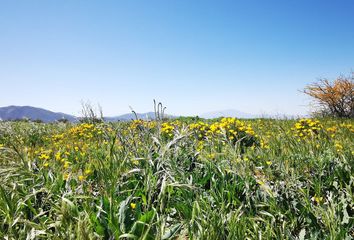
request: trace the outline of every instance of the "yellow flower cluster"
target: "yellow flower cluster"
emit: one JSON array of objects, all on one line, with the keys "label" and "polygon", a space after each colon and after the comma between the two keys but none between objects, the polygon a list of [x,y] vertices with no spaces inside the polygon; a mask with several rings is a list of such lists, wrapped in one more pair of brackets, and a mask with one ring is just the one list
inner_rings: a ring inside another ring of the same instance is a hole
[{"label": "yellow flower cluster", "polygon": [[135,120],[131,121],[130,126],[129,124],[129,129],[132,130],[136,130],[142,127],[144,128],[151,129],[155,128],[157,124],[156,121],[147,121],[140,119]]},{"label": "yellow flower cluster", "polygon": [[[35,157],[40,161],[38,164],[46,168],[58,166],[62,171],[63,177],[66,181],[71,176],[76,176],[79,181],[85,180],[92,171],[88,167],[90,163],[90,153],[99,147],[98,143],[105,143],[103,136],[103,130],[108,133],[113,131],[106,126],[97,124],[84,123],[72,127],[47,139],[49,141],[48,145],[50,149],[45,149],[42,147],[33,151]],[[74,168],[75,163],[80,163],[80,168]],[[81,167],[85,170],[81,170]]]},{"label": "yellow flower cluster", "polygon": [[247,124],[244,122],[235,118],[222,118],[220,122],[216,122],[210,125],[210,128],[208,132],[211,135],[216,135],[225,134],[228,139],[232,141],[237,140],[243,137],[248,136],[252,136],[256,135],[250,124]]},{"label": "yellow flower cluster", "polygon": [[306,138],[318,135],[320,131],[321,131],[323,127],[321,123],[317,120],[311,119],[300,119],[298,122],[297,121],[292,129],[294,132],[295,130],[295,135],[301,138]]},{"label": "yellow flower cluster", "polygon": [[182,122],[178,120],[175,120],[171,122],[163,122],[161,125],[161,132],[164,137],[171,138],[174,136],[176,130],[182,127]]},{"label": "yellow flower cluster", "polygon": [[354,133],[354,126],[351,124],[349,123],[345,124],[347,123],[343,123],[339,125],[341,126],[340,127],[348,129],[350,132]]},{"label": "yellow flower cluster", "polygon": [[162,122],[161,129],[161,133],[169,137],[173,137],[174,132],[175,128],[175,126],[168,122],[164,122],[163,124]]},{"label": "yellow flower cluster", "polygon": [[86,123],[82,123],[84,124],[81,124],[72,128],[68,131],[69,135],[74,136],[78,137],[76,138],[81,138],[88,139],[92,138],[96,135],[100,135],[102,134],[102,130],[97,126],[93,124]]},{"label": "yellow flower cluster", "polygon": [[[228,142],[234,144],[239,141],[242,146],[255,146],[257,137],[256,139],[255,133],[251,125],[245,122],[235,118],[223,118],[219,121],[210,124],[200,121],[189,125],[189,129],[193,132],[196,137],[198,141],[197,150],[200,151],[203,149],[205,143],[210,141],[214,143],[215,139],[218,143],[224,145]],[[213,147],[217,148],[217,145]]]},{"label": "yellow flower cluster", "polygon": [[77,125],[62,133],[56,134],[51,137],[51,139],[53,143],[56,147],[59,147],[65,144],[65,143],[80,140],[86,141],[102,135],[103,134],[103,130],[100,126],[86,123],[82,123],[84,124]]},{"label": "yellow flower cluster", "polygon": [[337,131],[338,130],[337,127],[333,126],[334,127],[328,127],[326,130],[329,135],[333,138],[335,135],[335,134]]},{"label": "yellow flower cluster", "polygon": [[196,123],[193,123],[188,126],[191,131],[195,134],[198,140],[200,140],[204,139],[207,133],[210,129],[208,124],[204,122],[200,121]]},{"label": "yellow flower cluster", "polygon": [[263,149],[270,149],[270,147],[268,143],[263,139],[261,139],[260,142],[260,147]]},{"label": "yellow flower cluster", "polygon": [[337,152],[339,153],[343,151],[343,145],[341,143],[337,142],[335,142],[335,147]]}]

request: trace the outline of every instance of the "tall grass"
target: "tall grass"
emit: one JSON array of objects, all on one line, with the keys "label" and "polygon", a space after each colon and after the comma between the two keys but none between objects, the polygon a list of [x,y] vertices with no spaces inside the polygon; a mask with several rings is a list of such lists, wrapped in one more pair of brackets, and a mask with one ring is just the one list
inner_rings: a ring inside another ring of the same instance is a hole
[{"label": "tall grass", "polygon": [[[206,127],[193,119],[184,119],[180,121],[165,121],[161,116],[156,122],[139,121],[112,123],[99,122],[75,124],[66,123],[46,124],[40,123],[0,122],[0,237],[6,239],[350,239],[354,238],[354,149],[353,120],[322,119],[318,128],[313,127],[306,131],[294,120],[249,120],[222,126],[214,130],[206,130],[216,121],[206,122]],[[238,133],[234,139],[229,130],[236,126]],[[243,129],[243,125],[251,125],[253,131]]]}]

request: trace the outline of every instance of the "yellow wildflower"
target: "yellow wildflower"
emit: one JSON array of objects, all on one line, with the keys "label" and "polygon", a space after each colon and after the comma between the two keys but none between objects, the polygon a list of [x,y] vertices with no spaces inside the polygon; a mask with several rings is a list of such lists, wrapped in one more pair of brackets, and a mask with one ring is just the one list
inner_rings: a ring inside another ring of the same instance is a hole
[{"label": "yellow wildflower", "polygon": [[315,195],[310,199],[313,201],[317,203],[318,204],[320,204],[322,202],[323,198],[324,197],[320,197],[316,195]]},{"label": "yellow wildflower", "polygon": [[71,174],[65,173],[63,175],[63,179],[66,180],[68,180],[70,175]]},{"label": "yellow wildflower", "polygon": [[65,160],[64,167],[64,168],[68,168],[70,164],[70,162],[66,161]]}]

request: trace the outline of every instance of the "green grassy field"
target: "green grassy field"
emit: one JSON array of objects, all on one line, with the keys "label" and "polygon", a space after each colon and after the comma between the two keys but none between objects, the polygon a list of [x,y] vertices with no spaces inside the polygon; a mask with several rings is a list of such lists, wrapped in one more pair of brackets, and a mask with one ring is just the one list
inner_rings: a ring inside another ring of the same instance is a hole
[{"label": "green grassy field", "polygon": [[0,237],[6,239],[354,239],[354,120],[321,119],[317,120],[238,120],[229,118],[206,121],[187,118],[173,121],[138,121],[115,123],[84,123],[80,124],[60,123],[50,124],[15,122],[0,122]]}]

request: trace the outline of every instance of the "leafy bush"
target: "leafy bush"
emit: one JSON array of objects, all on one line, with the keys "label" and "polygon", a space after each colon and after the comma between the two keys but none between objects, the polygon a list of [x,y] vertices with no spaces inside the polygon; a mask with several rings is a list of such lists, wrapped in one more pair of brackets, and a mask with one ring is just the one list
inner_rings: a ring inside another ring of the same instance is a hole
[{"label": "leafy bush", "polygon": [[303,92],[310,96],[314,99],[315,103],[318,107],[318,111],[315,113],[325,116],[339,117],[354,118],[354,72],[351,77],[339,77],[334,81],[332,82],[326,79],[322,79],[318,82],[307,86]]}]

